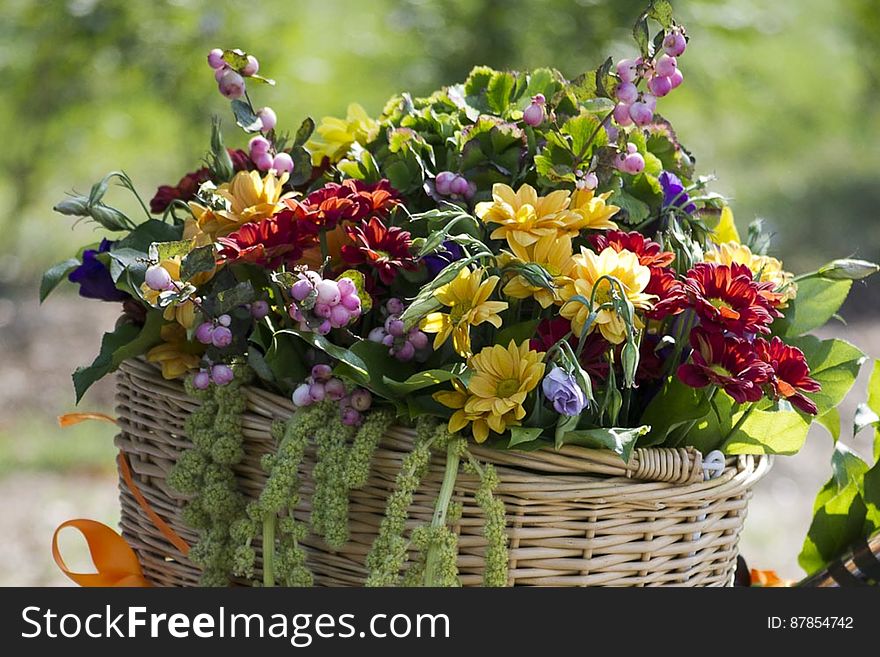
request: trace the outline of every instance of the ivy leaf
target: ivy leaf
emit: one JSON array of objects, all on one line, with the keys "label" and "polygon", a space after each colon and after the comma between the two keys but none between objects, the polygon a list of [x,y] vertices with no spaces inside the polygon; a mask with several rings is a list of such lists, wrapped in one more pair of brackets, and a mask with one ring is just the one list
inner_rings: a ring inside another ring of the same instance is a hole
[{"label": "ivy leaf", "polygon": [[56,264],[47,270],[43,275],[40,286],[39,298],[41,304],[55,288],[75,269],[81,264],[80,259],[72,258]]},{"label": "ivy leaf", "polygon": [[543,429],[539,427],[534,428],[514,426],[510,428],[510,438],[507,444],[507,448],[513,448],[519,446],[520,450],[526,444],[537,440],[543,432]]},{"label": "ivy leaf", "polygon": [[231,101],[232,111],[238,126],[248,133],[253,133],[260,132],[262,128],[262,122],[256,114],[251,109],[248,103],[238,99]]}]

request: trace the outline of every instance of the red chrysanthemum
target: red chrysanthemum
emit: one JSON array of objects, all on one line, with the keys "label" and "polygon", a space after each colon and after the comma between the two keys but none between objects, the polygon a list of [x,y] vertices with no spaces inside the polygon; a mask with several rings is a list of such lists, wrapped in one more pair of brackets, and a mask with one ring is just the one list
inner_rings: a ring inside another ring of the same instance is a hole
[{"label": "red chrysanthemum", "polygon": [[358,224],[345,226],[346,234],[352,243],[341,246],[341,254],[344,261],[352,265],[365,264],[375,269],[382,283],[388,285],[393,281],[400,269],[415,270],[416,262],[411,250],[411,234],[398,227],[387,226],[377,217],[373,217],[368,220],[361,220]]},{"label": "red chrysanthemum", "polygon": [[304,250],[317,244],[317,230],[315,224],[309,220],[309,214],[306,208],[298,204],[288,205],[288,208],[269,218],[253,223],[244,224],[236,231],[224,237],[217,238],[220,245],[219,258],[226,262],[247,261],[269,268],[274,269],[285,263],[294,264],[302,257]]},{"label": "red chrysanthemum", "polygon": [[769,333],[769,326],[775,317],[781,316],[764,294],[765,285],[753,281],[751,271],[746,267],[735,263],[729,266],[703,262],[695,265],[687,274],[683,282],[689,305],[696,313],[706,330],[718,332],[727,331],[741,337],[748,334]]},{"label": "red chrysanthemum", "polygon": [[618,252],[625,250],[632,252],[638,256],[640,264],[650,267],[666,267],[673,263],[675,257],[672,252],[663,251],[660,244],[645,237],[637,231],[625,232],[617,230],[602,233],[593,234],[589,239],[595,251],[599,253],[609,246]]},{"label": "red chrysanthemum", "polygon": [[806,413],[813,415],[817,414],[818,410],[815,404],[802,393],[806,392],[813,393],[820,391],[821,387],[819,383],[810,377],[809,367],[802,351],[795,347],[787,345],[778,337],[774,337],[769,341],[759,337],[755,345],[758,358],[769,365],[772,371],[769,381],[776,398],[784,398],[797,408]]},{"label": "red chrysanthemum", "polygon": [[672,270],[661,267],[649,267],[651,274],[649,282],[644,291],[647,294],[656,296],[657,300],[649,310],[645,311],[645,316],[650,319],[661,320],[669,316],[678,314],[688,307],[688,297],[685,287]]},{"label": "red chrysanthemum", "polygon": [[[194,199],[201,185],[210,179],[210,171],[206,166],[182,177],[176,186],[164,185],[160,186],[150,202],[150,209],[153,214],[162,214],[174,200],[179,200],[186,202]],[[236,172],[248,169],[250,165],[248,154],[241,150],[227,149]]]},{"label": "red chrysanthemum", "polygon": [[680,380],[691,387],[700,388],[710,384],[721,387],[738,403],[753,402],[759,400],[763,394],[762,385],[767,382],[772,374],[772,368],[758,357],[752,345],[738,338],[698,328],[691,332],[690,342],[693,349],[690,362],[679,366],[677,373]]},{"label": "red chrysanthemum", "polygon": [[308,195],[303,202],[312,212],[311,216],[322,229],[331,230],[342,222],[355,222],[375,216],[385,217],[393,207],[400,203],[399,197],[388,181],[383,179],[374,184],[366,184],[359,180],[349,179],[339,183],[329,183]]},{"label": "red chrysanthemum", "polygon": [[657,352],[657,348],[659,344],[659,337],[651,335],[644,335],[640,345],[640,358],[638,367],[636,373],[636,382],[640,383],[657,380],[663,377],[665,363],[663,359]]}]

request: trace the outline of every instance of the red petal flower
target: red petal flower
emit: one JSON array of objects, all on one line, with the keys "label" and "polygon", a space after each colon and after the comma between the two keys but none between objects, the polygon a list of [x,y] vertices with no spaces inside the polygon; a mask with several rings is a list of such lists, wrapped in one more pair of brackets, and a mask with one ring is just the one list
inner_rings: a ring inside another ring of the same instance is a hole
[{"label": "red petal flower", "polygon": [[279,267],[283,263],[295,264],[302,256],[304,250],[314,245],[317,240],[317,229],[314,223],[310,221],[307,209],[301,205],[294,203],[274,216],[255,223],[244,224],[236,231],[225,237],[217,238],[221,246],[219,253],[220,259],[225,262],[248,261],[272,269]]},{"label": "red petal flower", "polygon": [[801,393],[806,392],[814,393],[820,391],[821,385],[809,376],[809,367],[802,351],[795,347],[787,345],[778,337],[773,337],[770,341],[760,338],[756,341],[756,350],[758,357],[772,368],[770,383],[776,398],[785,398],[795,407],[806,413],[814,415],[818,412],[816,405]]},{"label": "red petal flower", "polygon": [[354,265],[366,264],[376,270],[382,283],[388,285],[393,281],[400,269],[415,270],[416,262],[410,250],[411,244],[411,234],[398,227],[388,227],[377,217],[373,217],[368,220],[361,220],[359,224],[346,226],[346,234],[353,243],[343,245],[341,249],[342,258],[348,263]]},{"label": "red petal flower", "polygon": [[651,319],[660,320],[672,315],[676,315],[688,307],[688,298],[686,290],[682,282],[678,280],[672,270],[661,267],[650,267],[651,277],[649,282],[644,291],[647,294],[655,295],[658,299],[654,304],[651,309],[645,312],[646,317]]},{"label": "red petal flower", "polygon": [[[150,209],[153,214],[162,214],[174,200],[189,201],[193,199],[201,185],[210,179],[210,171],[206,166],[182,177],[176,186],[164,185],[160,186],[150,202]],[[250,166],[250,159],[244,151],[240,150],[228,149],[229,154],[235,171],[247,170]]]},{"label": "red petal flower", "polygon": [[766,285],[753,281],[751,272],[747,267],[735,263],[730,266],[704,262],[696,264],[688,273],[683,283],[690,307],[694,309],[706,330],[717,332],[727,331],[741,337],[757,333],[769,333],[769,326],[775,317],[781,316],[764,294]]},{"label": "red petal flower", "polygon": [[646,238],[637,231],[626,232],[614,230],[593,235],[589,239],[594,249],[598,253],[610,246],[617,251],[628,250],[638,256],[640,264],[651,267],[667,267],[673,262],[675,257],[672,252],[664,251],[659,243]]},{"label": "red petal flower", "polygon": [[[599,380],[607,379],[609,368],[609,364],[605,355],[611,348],[611,344],[603,338],[599,332],[593,332],[587,336],[579,359],[582,367],[592,378]],[[538,324],[535,337],[530,340],[530,348],[535,351],[546,351],[565,337],[571,330],[570,320],[560,317],[550,319],[544,319]],[[568,341],[575,353],[578,347],[578,339],[572,335]]]},{"label": "red petal flower", "polygon": [[386,216],[400,201],[396,191],[386,179],[374,184],[367,184],[358,180],[348,179],[340,183],[329,183],[308,195],[303,202],[312,212],[311,218],[323,229],[331,230],[343,222],[354,222],[374,216]]},{"label": "red petal flower", "polygon": [[758,400],[763,396],[762,384],[766,383],[772,374],[772,368],[758,357],[751,344],[735,337],[727,337],[720,333],[707,331],[702,328],[698,328],[691,332],[690,342],[693,349],[690,362],[680,366],[677,373],[680,380],[689,386],[699,388],[711,384],[721,387],[738,403],[753,402]]}]

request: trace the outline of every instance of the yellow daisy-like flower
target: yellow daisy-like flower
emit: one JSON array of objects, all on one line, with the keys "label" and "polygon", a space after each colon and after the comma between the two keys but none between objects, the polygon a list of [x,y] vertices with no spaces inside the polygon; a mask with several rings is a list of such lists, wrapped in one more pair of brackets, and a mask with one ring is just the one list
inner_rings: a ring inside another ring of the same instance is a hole
[{"label": "yellow daisy-like flower", "polygon": [[[163,317],[166,321],[173,321],[186,329],[192,328],[195,322],[195,305],[191,300],[187,300],[182,303],[172,303],[164,308]],[[182,256],[175,256],[161,261],[159,265],[167,271],[175,283],[182,285],[180,274]],[[152,289],[144,283],[141,286],[141,292],[144,300],[154,307],[158,307],[160,292]],[[214,270],[195,275],[189,282],[196,286],[202,285],[213,277]]]},{"label": "yellow daisy-like flower", "polygon": [[[570,274],[572,281],[561,293],[565,302],[559,313],[571,321],[574,334],[580,336],[591,310],[587,305],[577,300],[569,300],[578,294],[588,300],[592,298],[594,288],[598,285],[594,300],[595,309],[599,311],[588,332],[598,329],[606,340],[614,344],[621,344],[626,338],[626,323],[613,308],[597,309],[603,304],[612,300],[612,284],[602,276],[611,276],[620,282],[629,301],[638,309],[650,309],[654,297],[643,292],[651,277],[649,268],[640,264],[637,255],[627,250],[618,252],[609,246],[598,255],[582,246],[581,253],[574,256],[575,265]],[[634,328],[643,329],[643,324],[638,316],[633,316]]]},{"label": "yellow daisy-like flower", "polygon": [[492,301],[488,300],[495,289],[499,280],[498,276],[492,276],[483,281],[484,269],[470,270],[464,267],[453,280],[434,291],[435,299],[448,308],[448,312],[434,312],[427,315],[420,324],[421,331],[436,334],[433,347],[436,351],[452,334],[454,350],[461,356],[468,358],[471,354],[470,327],[487,321],[497,328],[501,326],[502,320],[498,314],[508,308],[507,302]]},{"label": "yellow daisy-like flower", "polygon": [[515,243],[511,244],[511,254],[503,253],[499,263],[503,266],[512,263],[535,263],[544,268],[553,279],[555,290],[533,285],[521,274],[515,276],[503,287],[503,293],[512,298],[521,299],[533,297],[544,309],[561,300],[560,292],[570,281],[568,274],[574,265],[571,238],[567,235],[557,236],[545,236],[529,247],[525,247]]},{"label": "yellow daisy-like flower", "polygon": [[236,174],[230,182],[222,184],[214,191],[214,195],[225,202],[226,209],[216,209],[208,208],[191,201],[189,205],[194,217],[186,222],[183,239],[195,239],[198,245],[212,242],[214,238],[227,235],[238,229],[242,224],[261,221],[274,215],[283,208],[283,199],[293,195],[290,193],[282,195],[282,189],[289,176],[285,172],[278,178],[271,171],[261,178],[258,171],[241,171]]},{"label": "yellow daisy-like flower", "polygon": [[506,239],[511,246],[516,243],[522,246],[529,246],[546,236],[557,236],[565,226],[565,211],[569,205],[570,199],[568,190],[557,190],[544,197],[539,197],[535,189],[527,184],[523,184],[516,193],[507,184],[497,183],[493,186],[493,201],[478,203],[475,209],[476,214],[485,224],[497,224],[498,226],[491,234],[491,239]]},{"label": "yellow daisy-like flower", "polygon": [[777,297],[781,302],[779,307],[785,307],[788,302],[796,298],[797,288],[793,274],[784,270],[782,262],[774,257],[752,253],[748,246],[733,241],[715,245],[706,252],[704,257],[705,261],[729,266],[733,263],[738,263],[748,267],[759,282],[769,282],[774,284]]},{"label": "yellow daisy-like flower", "polygon": [[470,360],[469,367],[474,372],[466,388],[460,382],[454,382],[454,390],[438,392],[432,396],[440,403],[455,410],[448,425],[450,431],[458,431],[470,424],[476,442],[484,442],[488,437],[490,430],[500,434],[510,427],[519,425],[526,413],[523,405],[528,394],[537,387],[545,371],[544,353],[530,350],[528,340],[518,346],[512,339],[508,346],[496,345],[484,348]]},{"label": "yellow daisy-like flower", "polygon": [[564,228],[574,236],[581,231],[586,229],[597,230],[614,230],[618,228],[617,224],[609,219],[620,211],[620,207],[606,203],[612,192],[596,195],[593,190],[583,189],[575,191],[571,198],[570,206],[564,217]]},{"label": "yellow daisy-like flower", "polygon": [[311,155],[313,166],[320,166],[325,156],[331,163],[335,163],[344,157],[354,142],[364,145],[376,138],[379,128],[379,124],[367,114],[363,107],[355,102],[348,106],[346,118],[324,117],[316,129],[317,136],[314,136],[304,145]]},{"label": "yellow daisy-like flower", "polygon": [[205,349],[204,345],[187,340],[186,332],[182,326],[173,323],[164,325],[159,332],[164,342],[153,348],[147,353],[146,358],[149,362],[160,363],[163,379],[175,379],[198,367]]}]

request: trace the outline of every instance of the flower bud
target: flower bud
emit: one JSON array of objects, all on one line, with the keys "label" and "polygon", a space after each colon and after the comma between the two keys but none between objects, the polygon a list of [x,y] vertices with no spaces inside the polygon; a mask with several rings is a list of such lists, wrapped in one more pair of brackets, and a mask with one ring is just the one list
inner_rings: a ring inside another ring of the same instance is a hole
[{"label": "flower bud", "polygon": [[265,152],[252,155],[251,159],[259,171],[266,172],[274,166],[274,158],[269,152]]},{"label": "flower bud", "polygon": [[330,315],[329,317],[331,324],[334,328],[341,328],[347,326],[350,322],[352,318],[351,312],[341,304],[331,307]]},{"label": "flower bud", "polygon": [[638,101],[629,107],[629,113],[630,117],[635,124],[639,126],[643,126],[649,124],[653,119],[653,112],[645,102],[641,101]]},{"label": "flower bud", "polygon": [[327,304],[331,306],[338,304],[340,300],[340,293],[337,282],[333,280],[326,279],[318,282],[315,286],[317,293],[317,303]]},{"label": "flower bud", "polygon": [[523,120],[526,125],[533,127],[541,125],[545,119],[545,110],[544,106],[545,102],[543,95],[539,94],[532,98],[532,103],[523,111]]},{"label": "flower bud", "polygon": [[631,153],[626,155],[621,168],[625,172],[635,175],[642,172],[645,166],[645,162],[643,156],[639,153]]},{"label": "flower bud", "polygon": [[394,316],[390,316],[385,323],[385,329],[392,337],[402,337],[405,332],[405,326],[402,321]]},{"label": "flower bud", "polygon": [[333,307],[326,303],[319,303],[321,302],[315,304],[312,312],[318,317],[325,319],[330,319],[331,313]]},{"label": "flower bud", "polygon": [[452,180],[450,186],[450,190],[452,194],[460,196],[464,196],[468,191],[469,185],[467,179],[462,176],[458,175]]},{"label": "flower bud", "polygon": [[267,301],[263,300],[257,300],[250,305],[250,312],[253,318],[258,321],[266,317],[269,313],[269,305]]},{"label": "flower bud", "polygon": [[687,46],[687,42],[681,31],[675,30],[664,37],[662,44],[664,50],[666,54],[675,57],[679,56],[685,52]]},{"label": "flower bud", "polygon": [[342,423],[347,426],[359,426],[362,421],[361,414],[353,408],[349,407],[342,410]]},{"label": "flower bud", "polygon": [[616,67],[618,75],[623,82],[634,82],[637,78],[637,64],[635,59],[623,59],[618,62]]},{"label": "flower bud", "polygon": [[357,295],[357,289],[354,283],[351,279],[347,277],[343,277],[336,281],[340,295],[343,297],[353,295]]},{"label": "flower bud", "polygon": [[831,262],[820,268],[818,272],[823,278],[835,280],[860,280],[872,275],[877,272],[880,268],[877,264],[868,261],[856,259],[839,259]]},{"label": "flower bud", "polygon": [[212,335],[212,345],[218,348],[224,348],[230,345],[233,340],[233,334],[229,328],[222,326],[218,326],[214,328]]},{"label": "flower bud", "polygon": [[325,387],[323,383],[318,382],[314,382],[309,385],[309,396],[313,402],[318,402],[323,401],[326,395]]},{"label": "flower bud", "polygon": [[683,75],[680,69],[676,69],[669,77],[671,86],[671,89],[675,89],[682,83],[683,79]]},{"label": "flower bud", "polygon": [[332,329],[332,325],[329,320],[325,320],[318,328],[316,332],[320,335],[324,336],[328,334]]},{"label": "flower bud", "polygon": [[371,342],[378,343],[382,343],[387,334],[384,327],[374,327],[369,333],[367,339]]},{"label": "flower bud", "polygon": [[619,102],[615,107],[612,114],[615,121],[620,125],[625,127],[626,126],[631,125],[632,121],[630,114],[630,106]]},{"label": "flower bud", "polygon": [[229,327],[232,321],[230,316],[227,314],[221,314],[217,319],[218,323],[225,327]]},{"label": "flower bud", "polygon": [[301,279],[296,281],[291,288],[291,296],[296,300],[301,302],[309,296],[314,288],[313,285],[307,280]]},{"label": "flower bud", "polygon": [[402,362],[408,362],[415,356],[415,348],[411,342],[406,341],[399,347],[392,347],[391,353],[396,359]]},{"label": "flower bud", "polygon": [[427,335],[419,329],[413,329],[408,333],[407,339],[413,346],[415,349],[420,350],[427,348],[429,341]]},{"label": "flower bud", "polygon": [[404,310],[404,304],[402,300],[396,297],[392,297],[387,300],[385,307],[388,313],[394,315],[400,315]]},{"label": "flower bud", "polygon": [[633,82],[622,82],[617,85],[615,92],[616,98],[622,103],[627,104],[631,104],[638,99],[638,90]]},{"label": "flower bud", "polygon": [[355,294],[349,294],[341,298],[340,305],[354,315],[359,315],[361,310],[361,302],[359,297]]},{"label": "flower bud", "polygon": [[675,70],[677,70],[677,61],[675,57],[663,53],[657,60],[655,67],[657,75],[663,77],[668,77],[672,75]]},{"label": "flower bud", "polygon": [[647,82],[648,88],[655,97],[662,97],[668,94],[672,88],[672,80],[668,77],[656,76]]}]

